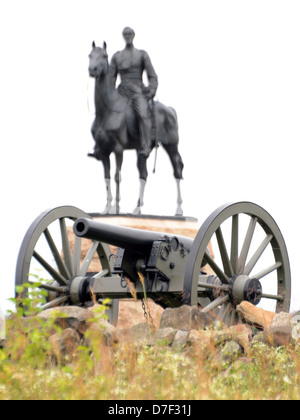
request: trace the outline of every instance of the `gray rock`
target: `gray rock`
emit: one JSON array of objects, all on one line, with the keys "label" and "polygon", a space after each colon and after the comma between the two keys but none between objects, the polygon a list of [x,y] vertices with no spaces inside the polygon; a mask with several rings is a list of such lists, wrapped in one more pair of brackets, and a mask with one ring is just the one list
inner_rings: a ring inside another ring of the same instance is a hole
[{"label": "gray rock", "polygon": [[292,321],[292,315],[288,313],[282,312],[275,316],[272,322],[269,327],[265,329],[265,335],[266,339],[271,345],[276,346],[280,346],[287,345],[291,342],[292,338],[292,332],[293,328]]},{"label": "gray rock", "polygon": [[295,313],[294,313],[292,317],[292,324],[293,328],[292,332],[292,336],[294,340],[300,340],[300,311]]},{"label": "gray rock", "polygon": [[88,346],[89,341],[89,337],[86,336],[94,336],[103,337],[104,339],[104,343],[108,346],[112,346],[117,343],[118,343],[117,331],[116,327],[111,324],[106,320],[102,319],[98,322],[93,322],[91,326],[88,331],[88,334],[84,335]]},{"label": "gray rock", "polygon": [[178,350],[184,349],[186,347],[189,335],[189,331],[178,330],[175,336],[173,344],[173,349]]},{"label": "gray rock", "polygon": [[155,344],[156,338],[156,331],[155,327],[151,326],[146,322],[135,325],[132,328],[116,330],[116,334],[117,340],[121,343],[134,343],[140,345],[148,345],[150,346]]},{"label": "gray rock", "polygon": [[53,355],[54,355],[57,361],[62,361],[67,356],[72,359],[75,351],[79,345],[81,341],[80,335],[75,330],[71,328],[67,328],[61,332],[53,335],[49,338],[49,342],[51,343]]},{"label": "gray rock", "polygon": [[172,308],[166,308],[162,314],[160,321],[160,324],[159,329],[170,328],[176,329],[175,325],[176,321],[173,310]]},{"label": "gray rock", "polygon": [[89,319],[94,318],[94,315],[92,311],[80,307],[74,306],[66,306],[64,307],[57,307],[46,310],[38,314],[38,318],[45,320],[50,320],[54,318],[56,323],[63,329],[72,328],[81,334],[84,334],[90,326],[88,322]]},{"label": "gray rock", "polygon": [[231,362],[235,360],[241,355],[243,354],[243,350],[242,348],[237,342],[233,341],[228,341],[224,346],[219,352],[215,359],[218,361]]},{"label": "gray rock", "polygon": [[168,327],[167,328],[159,329],[156,334],[156,340],[157,342],[162,341],[169,344],[170,345],[172,345],[176,334],[176,330],[174,328]]},{"label": "gray rock", "polygon": [[202,313],[200,309],[195,306],[190,306],[184,305],[178,308],[168,308],[162,313],[160,324],[160,328],[171,328],[184,331],[188,331],[192,329],[202,329],[208,326],[210,322],[209,315]]}]

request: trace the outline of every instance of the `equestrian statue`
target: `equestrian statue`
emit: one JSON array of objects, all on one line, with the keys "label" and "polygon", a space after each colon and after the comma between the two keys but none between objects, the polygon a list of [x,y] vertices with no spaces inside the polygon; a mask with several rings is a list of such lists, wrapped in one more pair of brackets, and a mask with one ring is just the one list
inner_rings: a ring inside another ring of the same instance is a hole
[{"label": "equestrian statue", "polygon": [[[120,192],[121,172],[124,150],[137,150],[137,164],[140,181],[140,188],[137,206],[132,212],[136,215],[141,214],[141,210],[144,203],[144,193],[148,175],[147,166],[147,160],[152,150],[160,145],[165,149],[171,160],[177,185],[177,204],[176,215],[183,216],[180,182],[182,180],[183,162],[178,150],[179,137],[177,115],[174,109],[154,100],[158,85],[158,78],[147,52],[135,48],[133,42],[135,35],[133,29],[126,27],[122,33],[126,44],[125,49],[114,54],[109,65],[106,42],[101,48],[92,43],[92,50],[89,56],[89,75],[95,79],[95,106],[96,114],[91,130],[95,142],[94,151],[88,155],[103,162],[107,196],[107,202],[104,213],[113,214],[120,214]],[[116,160],[116,172],[115,176],[116,188],[115,204],[112,206],[113,198],[111,189],[110,156],[114,152]],[[148,80],[148,86],[143,85],[143,73],[146,73]],[[116,82],[119,75],[121,82],[117,88]]]}]

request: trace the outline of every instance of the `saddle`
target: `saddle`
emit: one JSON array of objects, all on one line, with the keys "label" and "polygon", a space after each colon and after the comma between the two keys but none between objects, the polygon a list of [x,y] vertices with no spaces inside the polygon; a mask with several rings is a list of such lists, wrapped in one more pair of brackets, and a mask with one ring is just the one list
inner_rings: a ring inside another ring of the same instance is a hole
[{"label": "saddle", "polygon": [[[131,136],[134,138],[137,136],[139,136],[139,132],[137,120],[137,114],[132,104],[132,100],[129,100],[127,104],[127,114],[126,112],[127,124],[128,130]],[[156,105],[153,99],[149,100],[148,101],[148,115],[151,121],[151,140],[156,143],[157,133],[157,128],[155,108]],[[156,147],[158,146],[157,144]]]}]

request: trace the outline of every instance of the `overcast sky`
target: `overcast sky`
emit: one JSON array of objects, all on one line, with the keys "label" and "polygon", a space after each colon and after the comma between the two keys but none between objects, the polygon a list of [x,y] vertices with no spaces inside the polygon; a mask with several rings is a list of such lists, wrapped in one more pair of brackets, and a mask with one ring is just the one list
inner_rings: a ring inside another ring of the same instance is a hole
[{"label": "overcast sky", "polygon": [[[100,163],[88,159],[85,154],[94,147],[90,129],[93,120],[92,83],[88,76],[88,57],[93,39],[100,45],[106,40],[109,55],[125,47],[121,33],[125,26],[132,26],[136,31],[135,46],[148,51],[159,78],[157,99],[175,108],[178,114],[180,133],[180,149],[185,165],[183,191],[185,215],[197,217],[201,223],[219,206],[228,202],[244,200],[255,202],[268,210],[276,220],[285,238],[291,261],[293,280],[293,310],[300,309],[299,224],[300,52],[300,2],[288,0],[159,0],[117,0],[104,2],[99,0],[2,0],[0,4],[0,41],[1,61],[0,72],[1,197],[1,303],[14,294],[15,264],[22,239],[32,221],[44,210],[59,205],[74,205],[88,212],[99,212],[105,208],[103,171]],[[145,197],[144,213],[173,215],[176,208],[176,188],[170,164],[163,151],[159,150],[157,174],[152,176],[152,156],[149,166],[150,175]],[[126,152],[124,160],[121,211],[132,211],[136,204],[138,191],[138,177],[134,153]]]}]

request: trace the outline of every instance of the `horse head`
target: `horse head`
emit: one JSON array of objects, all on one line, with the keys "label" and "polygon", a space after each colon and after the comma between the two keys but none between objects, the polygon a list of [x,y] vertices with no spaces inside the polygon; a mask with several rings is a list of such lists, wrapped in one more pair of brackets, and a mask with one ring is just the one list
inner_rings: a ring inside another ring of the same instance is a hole
[{"label": "horse head", "polygon": [[98,48],[93,40],[92,46],[92,50],[89,56],[89,73],[91,77],[99,78],[103,75],[107,73],[108,69],[108,61],[107,46],[105,42],[103,44],[103,48],[99,47]]}]

